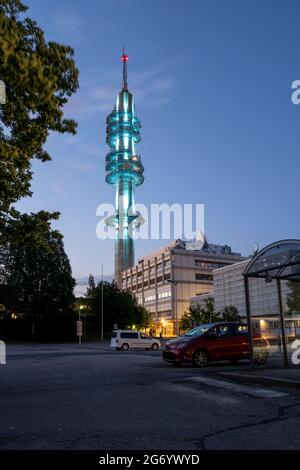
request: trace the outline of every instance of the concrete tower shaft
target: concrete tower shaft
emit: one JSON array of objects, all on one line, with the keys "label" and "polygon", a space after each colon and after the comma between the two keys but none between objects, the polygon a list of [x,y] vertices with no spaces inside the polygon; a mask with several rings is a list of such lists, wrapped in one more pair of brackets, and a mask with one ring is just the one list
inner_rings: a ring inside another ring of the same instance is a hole
[{"label": "concrete tower shaft", "polygon": [[144,169],[142,165],[140,156],[136,154],[136,146],[140,139],[140,130],[141,124],[135,113],[134,99],[132,94],[128,91],[127,78],[127,66],[128,56],[123,52],[122,60],[123,62],[123,83],[122,90],[118,95],[114,109],[111,114],[107,117],[106,141],[111,150],[106,157],[106,182],[115,186],[116,190],[116,195],[115,206],[116,210],[113,222],[116,231],[115,240],[115,280],[121,288],[122,271],[134,265],[134,241],[132,237],[136,220],[139,215],[135,210],[135,188],[143,183],[144,179],[143,174]]}]

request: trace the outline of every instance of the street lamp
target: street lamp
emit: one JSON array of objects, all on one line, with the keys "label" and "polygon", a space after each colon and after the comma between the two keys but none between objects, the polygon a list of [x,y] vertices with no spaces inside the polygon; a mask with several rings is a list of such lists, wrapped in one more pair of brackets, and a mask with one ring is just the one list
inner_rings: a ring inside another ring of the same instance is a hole
[{"label": "street lamp", "polygon": [[178,282],[172,279],[167,279],[167,282],[171,283],[174,287],[173,291],[174,293],[174,298],[173,300],[175,304],[175,322],[176,332],[176,336],[179,336],[179,332],[178,317],[177,300],[176,291],[176,287],[178,283]]},{"label": "street lamp", "polygon": [[103,276],[103,263],[101,266],[101,276],[102,280],[101,285],[101,342],[103,342],[104,336],[104,320],[103,316],[104,308],[103,288],[104,279]]},{"label": "street lamp", "polygon": [[82,332],[82,327],[81,316],[81,312],[84,308],[84,305],[79,305],[79,311],[78,309],[79,317],[77,332],[78,336],[79,346],[81,346]]}]

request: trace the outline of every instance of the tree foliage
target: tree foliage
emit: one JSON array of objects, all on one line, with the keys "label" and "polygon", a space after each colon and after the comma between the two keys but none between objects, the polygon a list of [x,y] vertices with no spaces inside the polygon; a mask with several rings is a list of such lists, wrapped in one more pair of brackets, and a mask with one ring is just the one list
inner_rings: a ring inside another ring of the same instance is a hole
[{"label": "tree foliage", "polygon": [[241,321],[241,317],[238,312],[238,310],[235,306],[231,305],[228,305],[223,309],[221,313],[222,317],[222,321],[235,322]]},{"label": "tree foliage", "polygon": [[0,0],[0,79],[5,82],[6,90],[6,103],[0,106],[0,224],[0,231],[8,214],[15,214],[11,205],[24,196],[30,195],[31,167],[31,162],[33,158],[45,161],[52,159],[43,147],[50,131],[76,133],[76,124],[73,120],[64,118],[63,107],[78,87],[78,72],[74,60],[74,53],[72,48],[52,41],[47,42],[44,36],[44,32],[39,28],[36,22],[23,16],[27,8],[20,0]]},{"label": "tree foliage", "polygon": [[189,311],[190,317],[193,323],[198,324],[210,323],[213,322],[220,321],[220,313],[215,311],[214,305],[214,301],[213,297],[207,297],[204,301],[203,305],[190,306]]},{"label": "tree foliage", "polygon": [[120,290],[116,283],[100,282],[96,285],[93,276],[90,274],[86,297],[86,302],[90,313],[92,313],[100,317],[102,308],[102,289],[103,291],[103,307],[104,329],[106,332],[110,332],[116,323],[120,329],[132,327],[143,328],[150,325],[150,314],[145,308],[137,304],[136,298],[129,292]]},{"label": "tree foliage", "polygon": [[75,283],[71,273],[70,263],[65,252],[61,234],[51,228],[51,221],[57,219],[60,214],[42,211],[36,214],[21,214],[12,206],[22,197],[31,195],[30,187],[32,175],[31,166],[34,158],[44,162],[52,159],[49,153],[43,148],[50,132],[69,133],[75,134],[77,125],[73,119],[65,119],[63,109],[69,98],[78,89],[78,70],[75,65],[73,48],[47,40],[35,21],[24,16],[27,8],[20,0],[0,0],[0,79],[5,83],[6,95],[6,103],[0,105],[0,300],[1,319],[6,316],[10,317],[12,312],[22,313],[25,318],[32,320],[32,332],[35,337],[40,320],[45,319],[54,325],[62,312],[66,313],[63,320],[72,321],[73,288]]},{"label": "tree foliage", "polygon": [[184,312],[184,313],[181,317],[179,321],[179,330],[182,332],[184,332],[192,328],[192,323],[190,315],[188,312]]},{"label": "tree foliage", "polygon": [[180,320],[180,328],[183,332],[195,326],[207,323],[220,322],[220,321],[233,322],[241,321],[241,317],[238,312],[238,309],[234,306],[230,305],[225,307],[221,312],[215,310],[214,302],[214,298],[210,296],[205,299],[202,305],[200,304],[190,306],[187,312],[186,311]]},{"label": "tree foliage", "polygon": [[0,281],[3,288],[1,292],[9,292],[0,301],[4,306],[7,313],[18,312],[32,319],[33,336],[36,336],[38,323],[42,318],[56,313],[65,311],[71,308],[74,300],[73,291],[75,283],[72,274],[69,260],[65,252],[61,233],[51,228],[51,220],[57,219],[59,214],[42,211],[35,214],[23,214],[16,220],[12,221],[9,225],[6,243],[0,247]]}]

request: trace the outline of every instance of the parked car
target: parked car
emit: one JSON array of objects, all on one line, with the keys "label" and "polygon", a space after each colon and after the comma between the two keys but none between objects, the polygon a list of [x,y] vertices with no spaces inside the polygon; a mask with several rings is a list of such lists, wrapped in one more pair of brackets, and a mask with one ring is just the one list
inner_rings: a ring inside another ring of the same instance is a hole
[{"label": "parked car", "polygon": [[160,341],[144,333],[139,331],[129,330],[114,330],[112,333],[111,342],[110,346],[116,349],[125,351],[129,349],[148,349],[157,350],[161,347]]},{"label": "parked car", "polygon": [[[168,362],[178,365],[185,362],[190,363],[197,367],[205,367],[209,362],[227,359],[234,364],[240,359],[249,358],[248,337],[248,329],[247,324],[240,322],[221,322],[219,323],[204,324],[190,330],[183,335],[166,343],[163,350],[163,359]],[[261,364],[265,363],[268,358],[269,352],[269,342],[254,332],[253,335],[254,357],[256,363]]]}]

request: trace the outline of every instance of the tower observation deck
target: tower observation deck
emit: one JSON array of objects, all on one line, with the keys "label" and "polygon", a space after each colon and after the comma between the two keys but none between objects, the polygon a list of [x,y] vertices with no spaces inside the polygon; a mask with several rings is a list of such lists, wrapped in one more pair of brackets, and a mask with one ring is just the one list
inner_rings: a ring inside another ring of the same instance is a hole
[{"label": "tower observation deck", "polygon": [[113,111],[107,116],[106,125],[106,142],[110,148],[110,152],[106,155],[106,182],[115,186],[115,215],[108,219],[107,223],[115,228],[115,281],[121,288],[122,278],[122,272],[134,265],[134,240],[132,236],[135,228],[140,222],[140,215],[135,209],[135,188],[143,183],[144,179],[143,174],[144,169],[141,161],[141,157],[136,152],[136,146],[140,140],[140,133],[141,123],[135,113],[134,96],[128,91],[127,74],[127,67],[128,57],[123,50],[122,60],[123,64],[123,79],[121,92],[117,96],[116,103]]}]

